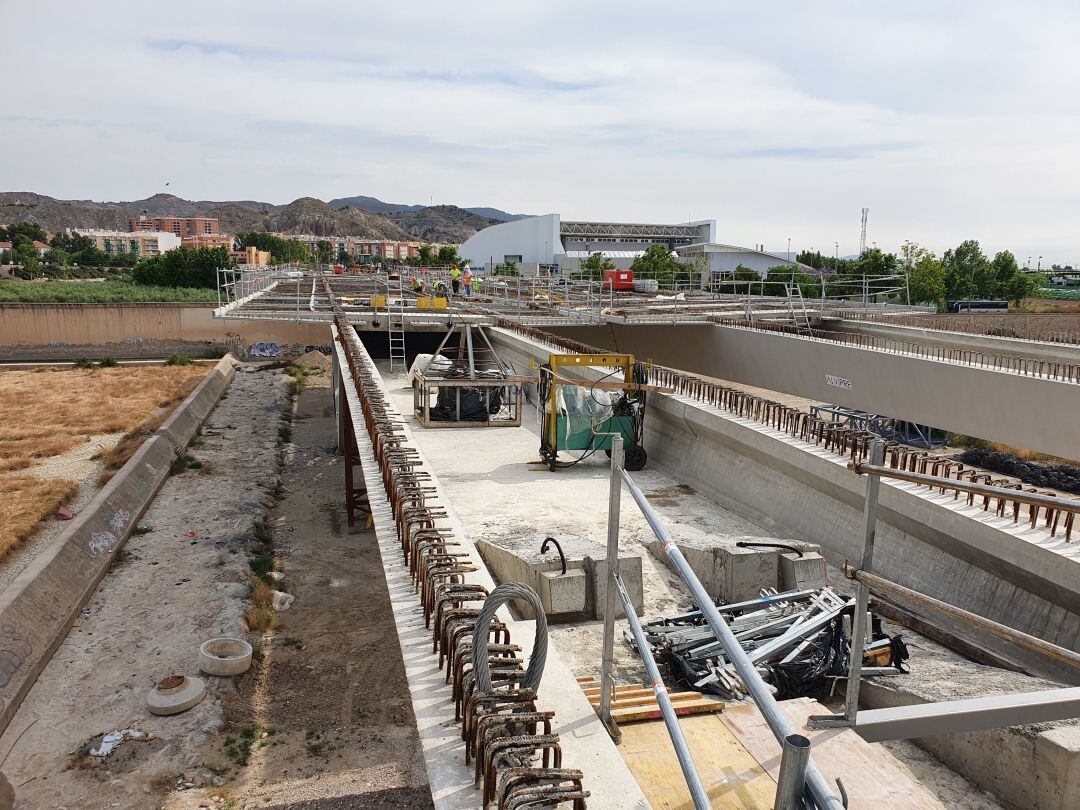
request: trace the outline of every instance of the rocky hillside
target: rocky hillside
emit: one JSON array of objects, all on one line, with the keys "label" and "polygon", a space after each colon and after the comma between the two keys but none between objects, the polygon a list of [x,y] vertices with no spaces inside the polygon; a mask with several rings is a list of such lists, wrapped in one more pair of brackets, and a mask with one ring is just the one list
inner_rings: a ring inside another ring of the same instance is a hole
[{"label": "rocky hillside", "polygon": [[365,238],[459,243],[496,220],[452,206],[423,207],[382,204],[388,208],[384,213],[371,212],[361,207],[345,206],[334,207],[318,199],[303,197],[283,206],[257,201],[189,201],[169,194],[158,194],[146,199],[127,202],[97,202],[89,200],[60,200],[30,192],[0,192],[0,223],[33,222],[53,234],[68,228],[127,229],[129,217],[134,214],[194,216],[200,214],[219,218],[222,232],[266,231],[284,233],[306,233],[324,236],[355,236]]}]

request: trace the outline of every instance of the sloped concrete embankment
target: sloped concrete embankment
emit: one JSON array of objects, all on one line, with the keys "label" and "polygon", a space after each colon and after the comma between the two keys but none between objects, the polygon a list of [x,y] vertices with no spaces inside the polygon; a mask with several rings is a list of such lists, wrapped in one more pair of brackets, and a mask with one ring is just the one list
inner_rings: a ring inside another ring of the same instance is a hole
[{"label": "sloped concrete embankment", "polygon": [[36,558],[0,596],[0,731],[5,729],[25,696],[69,630],[71,623],[104,576],[114,558],[168,476],[172,462],[179,456],[229,385],[235,373],[235,362],[228,356],[220,361],[162,425],[134,454],[49,548]]}]

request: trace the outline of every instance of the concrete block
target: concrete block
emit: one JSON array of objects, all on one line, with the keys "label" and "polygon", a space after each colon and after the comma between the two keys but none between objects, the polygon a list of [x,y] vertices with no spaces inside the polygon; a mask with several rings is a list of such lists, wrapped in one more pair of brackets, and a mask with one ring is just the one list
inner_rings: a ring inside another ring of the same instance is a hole
[{"label": "concrete block", "polygon": [[778,552],[766,549],[746,549],[733,546],[715,548],[719,586],[718,596],[727,602],[738,602],[758,597],[762,588],[776,586],[779,580],[777,562]]},{"label": "concrete block", "polygon": [[539,596],[549,618],[568,615],[580,616],[586,611],[588,577],[582,569],[568,569],[564,575],[559,571],[542,571],[539,577]]},{"label": "concrete block", "polygon": [[154,434],[164,436],[172,444],[177,455],[181,455],[187,444],[206,418],[228,386],[235,374],[236,362],[232,356],[228,355],[222,358],[179,406],[174,411]]},{"label": "concrete block", "polygon": [[826,582],[826,562],[823,556],[815,552],[804,552],[802,556],[789,552],[779,554],[780,574],[779,590],[790,590],[825,587]]},{"label": "concrete block", "polygon": [[[599,558],[585,557],[584,568],[589,578],[588,603],[587,612],[593,618],[598,619],[603,617],[609,578],[607,562],[605,557]],[[644,610],[643,584],[641,558],[628,552],[619,552],[619,573],[636,613],[640,616]],[[620,600],[617,617],[625,617]]]}]

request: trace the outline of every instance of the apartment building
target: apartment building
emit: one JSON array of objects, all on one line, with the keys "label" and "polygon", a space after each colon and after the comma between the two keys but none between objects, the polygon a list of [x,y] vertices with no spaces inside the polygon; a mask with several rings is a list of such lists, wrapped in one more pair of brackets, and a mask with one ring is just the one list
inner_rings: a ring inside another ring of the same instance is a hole
[{"label": "apartment building", "polygon": [[269,251],[260,250],[253,246],[247,246],[238,250],[230,250],[230,256],[238,265],[257,266],[265,266],[271,263],[271,255]]},{"label": "apartment building", "polygon": [[77,232],[91,239],[97,249],[111,255],[133,255],[139,258],[154,256],[181,246],[181,238],[174,233],[162,232],[126,232],[91,230],[81,230]]},{"label": "apartment building", "polygon": [[129,230],[133,232],[159,232],[171,233],[181,238],[194,236],[209,235],[216,235],[220,233],[218,219],[201,216],[191,217],[154,217],[146,215],[139,215],[129,218]]},{"label": "apartment building", "polygon": [[181,243],[183,247],[194,249],[199,248],[214,248],[223,247],[230,251],[233,249],[234,238],[230,235],[218,234],[197,234],[189,236],[182,237]]},{"label": "apartment building", "polygon": [[347,247],[348,252],[362,262],[369,261],[373,258],[385,258],[402,260],[417,256],[424,243],[420,242],[408,242],[350,238]]}]

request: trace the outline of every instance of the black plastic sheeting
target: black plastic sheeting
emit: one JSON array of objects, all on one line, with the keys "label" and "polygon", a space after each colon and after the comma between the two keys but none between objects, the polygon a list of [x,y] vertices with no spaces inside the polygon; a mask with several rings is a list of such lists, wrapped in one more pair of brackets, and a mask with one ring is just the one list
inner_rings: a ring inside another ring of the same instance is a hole
[{"label": "black plastic sheeting", "polygon": [[1031,485],[1047,487],[1074,494],[1080,494],[1080,467],[1063,464],[1042,464],[1026,461],[1012,454],[982,449],[969,449],[954,457],[961,462],[1017,478],[1023,482]]},{"label": "black plastic sheeting", "polygon": [[[500,388],[483,388],[463,386],[458,388],[439,387],[436,405],[430,411],[431,419],[441,421],[457,421],[457,392],[460,391],[460,421],[487,421],[490,415],[497,414],[502,408],[504,390]],[[489,402],[485,405],[485,391]]]}]

